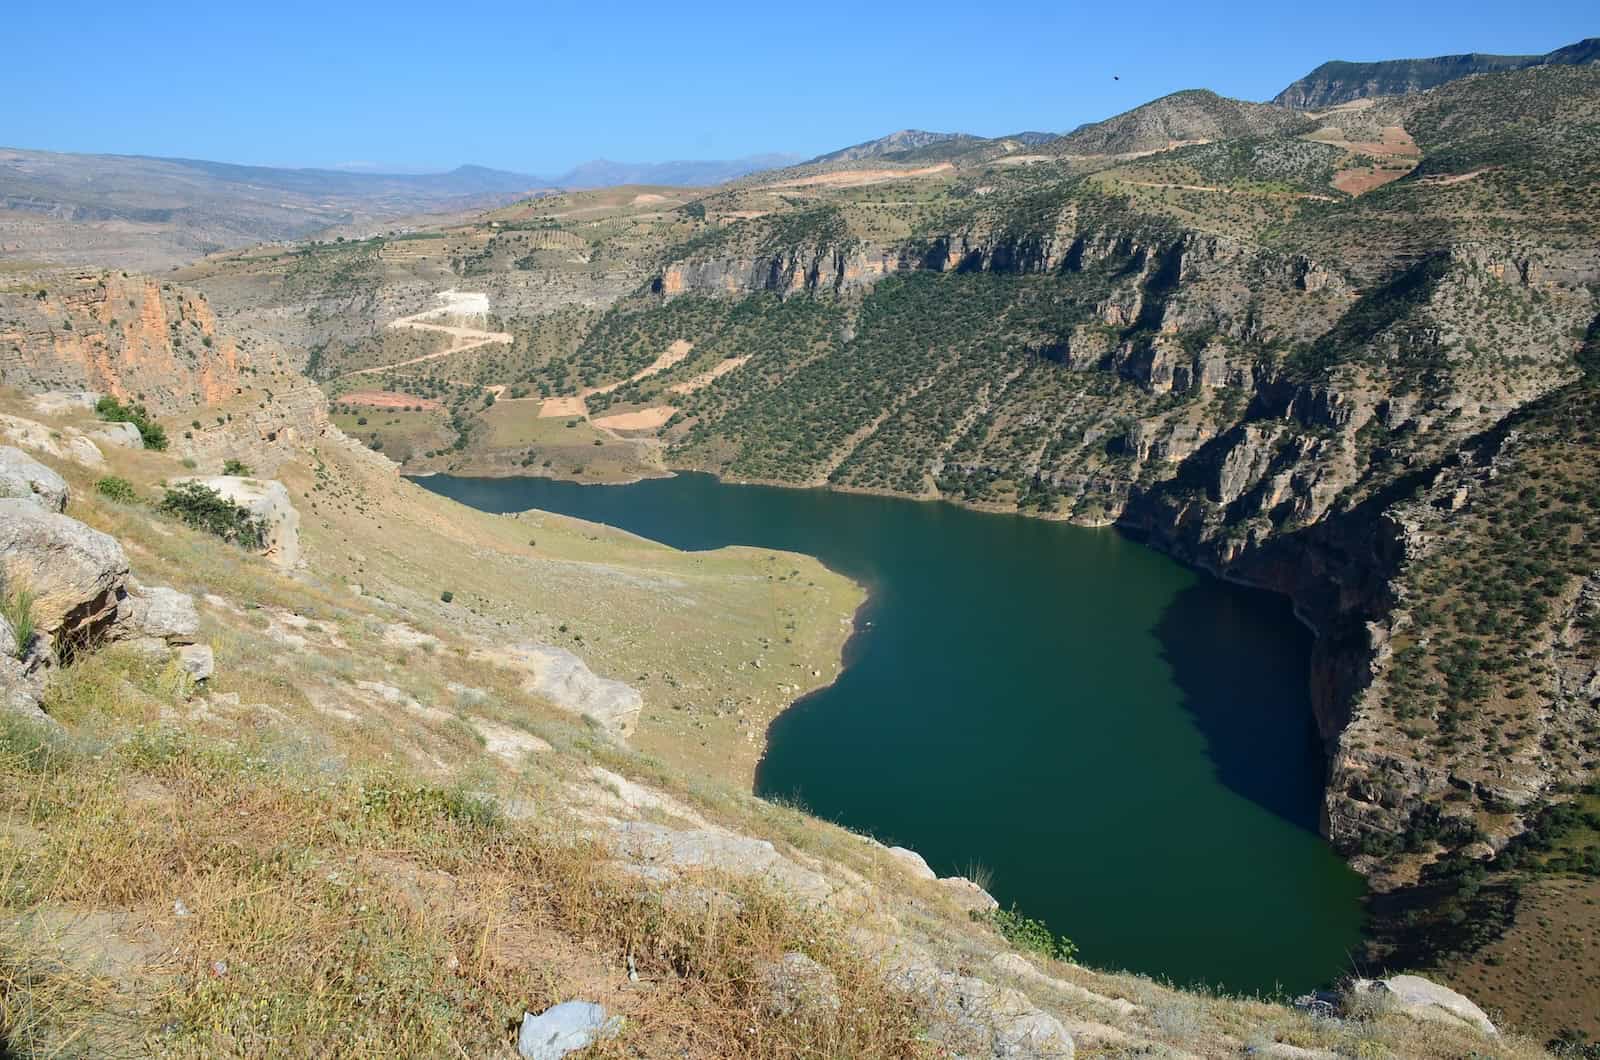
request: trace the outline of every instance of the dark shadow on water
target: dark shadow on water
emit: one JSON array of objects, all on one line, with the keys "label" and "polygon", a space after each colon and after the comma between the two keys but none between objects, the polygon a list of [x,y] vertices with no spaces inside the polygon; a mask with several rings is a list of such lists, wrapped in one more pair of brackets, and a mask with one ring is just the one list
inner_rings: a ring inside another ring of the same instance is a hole
[{"label": "dark shadow on water", "polygon": [[1178,592],[1154,628],[1185,708],[1207,740],[1208,754],[1219,781],[1229,789],[1307,831],[1317,832],[1325,766],[1311,708],[1308,677],[1314,635],[1296,619],[1287,598],[1206,578]]}]

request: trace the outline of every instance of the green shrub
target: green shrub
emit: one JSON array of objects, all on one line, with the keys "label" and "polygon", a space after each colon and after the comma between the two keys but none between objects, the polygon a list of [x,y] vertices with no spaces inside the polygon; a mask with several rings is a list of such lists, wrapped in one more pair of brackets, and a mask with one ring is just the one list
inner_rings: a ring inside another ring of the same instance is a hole
[{"label": "green shrub", "polygon": [[13,644],[8,646],[15,658],[22,658],[31,646],[36,630],[33,606],[37,595],[23,585],[0,585],[0,613],[10,626],[13,636]]},{"label": "green shrub", "polygon": [[97,401],[96,410],[102,419],[111,422],[125,422],[133,424],[140,433],[144,448],[163,451],[167,448],[168,442],[164,429],[152,420],[142,404],[124,405],[115,398],[108,395]]},{"label": "green shrub", "polygon": [[224,497],[215,490],[200,483],[190,482],[169,488],[158,508],[162,513],[172,515],[194,528],[204,530],[246,549],[259,550],[265,545],[266,527],[245,508]]},{"label": "green shrub", "polygon": [[250,466],[235,458],[229,458],[224,462],[223,471],[223,475],[234,476],[249,476],[253,473]]},{"label": "green shrub", "polygon": [[[1021,950],[1033,952],[1045,957],[1068,962],[1075,961],[1078,954],[1078,946],[1066,937],[1054,934],[1043,921],[1027,917],[1013,906],[1008,910],[996,908],[988,913],[987,917],[1006,940]],[[983,915],[974,913],[975,918]]]},{"label": "green shrub", "polygon": [[134,486],[127,480],[118,476],[107,476],[98,480],[96,484],[96,490],[99,495],[114,502],[128,504],[135,503],[138,499]]}]

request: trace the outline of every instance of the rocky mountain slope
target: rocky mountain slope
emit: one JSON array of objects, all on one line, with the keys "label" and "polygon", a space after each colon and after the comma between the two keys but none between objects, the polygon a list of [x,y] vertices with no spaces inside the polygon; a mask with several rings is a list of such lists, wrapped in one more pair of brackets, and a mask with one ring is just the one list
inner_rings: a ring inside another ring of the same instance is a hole
[{"label": "rocky mountain slope", "polygon": [[1067,155],[1111,155],[1165,150],[1176,144],[1197,141],[1231,140],[1245,137],[1281,134],[1303,123],[1304,119],[1282,107],[1229,99],[1205,90],[1187,90],[1169,95],[1114,118],[1084,126],[1044,146],[1049,153]]},{"label": "rocky mountain slope", "polygon": [[980,138],[961,133],[945,133],[906,129],[818,156],[810,161],[814,163],[842,162],[896,156],[934,145],[945,145],[975,142]]},{"label": "rocky mountain slope", "polygon": [[1543,65],[1580,65],[1600,62],[1600,38],[1589,38],[1542,55],[1498,55],[1474,53],[1419,59],[1406,59],[1371,62],[1328,61],[1290,85],[1272,99],[1274,104],[1304,110],[1318,110],[1359,99],[1413,94],[1474,74],[1503,72]]}]

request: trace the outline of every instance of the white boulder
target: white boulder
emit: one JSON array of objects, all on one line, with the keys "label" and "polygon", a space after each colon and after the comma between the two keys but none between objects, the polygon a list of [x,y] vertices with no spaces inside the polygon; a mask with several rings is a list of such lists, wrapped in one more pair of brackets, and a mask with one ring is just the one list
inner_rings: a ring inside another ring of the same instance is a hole
[{"label": "white boulder", "polygon": [[1399,1009],[1414,1017],[1459,1025],[1464,1024],[1474,1027],[1487,1035],[1497,1035],[1497,1029],[1480,1007],[1460,993],[1420,976],[1407,974],[1376,980],[1357,979],[1351,987],[1357,993],[1383,997]]}]

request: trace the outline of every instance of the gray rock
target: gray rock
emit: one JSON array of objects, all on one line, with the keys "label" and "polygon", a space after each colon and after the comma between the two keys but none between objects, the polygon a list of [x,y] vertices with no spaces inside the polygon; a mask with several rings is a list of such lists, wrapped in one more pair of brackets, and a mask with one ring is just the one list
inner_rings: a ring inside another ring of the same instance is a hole
[{"label": "gray rock", "polygon": [[118,541],[67,516],[42,510],[31,501],[0,499],[0,569],[8,585],[23,586],[35,594],[33,613],[37,628],[57,639],[80,638],[108,627],[116,616],[128,574],[128,561]]},{"label": "gray rock", "polygon": [[199,618],[194,599],[189,595],[167,587],[141,587],[132,588],[119,609],[117,624],[119,630],[126,630],[128,635],[158,638],[170,645],[193,644],[199,631]]},{"label": "gray rock", "polygon": [[998,972],[1027,983],[1032,987],[1043,987],[1076,1002],[1101,1006],[1113,1012],[1119,1017],[1126,1018],[1138,1010],[1138,1006],[1123,998],[1116,998],[1094,992],[1075,983],[1051,976],[1035,967],[1030,961],[1018,954],[1008,952],[995,955],[990,964]]},{"label": "gray rock", "polygon": [[299,534],[299,516],[291,501],[287,489],[279,482],[240,476],[192,476],[173,480],[174,485],[193,481],[209,488],[244,508],[263,523],[266,538],[265,557],[281,568],[290,569],[298,564],[300,553]]},{"label": "gray rock", "polygon": [[126,449],[140,449],[144,447],[143,438],[137,427],[130,423],[104,423],[88,429],[86,433],[90,439],[98,443]]},{"label": "gray rock", "polygon": [[782,856],[770,842],[709,828],[677,829],[645,821],[616,822],[611,828],[617,839],[617,853],[620,858],[636,865],[663,868],[679,873],[713,870],[733,876],[759,878],[800,898],[821,901],[831,896],[836,888],[820,874],[805,868]]},{"label": "gray rock", "polygon": [[197,683],[208,681],[214,674],[215,666],[213,649],[208,645],[187,645],[177,649],[176,654],[180,668]]},{"label": "gray rock", "polygon": [[525,690],[543,697],[562,709],[592,718],[609,733],[624,737],[631,733],[643,705],[641,693],[625,683],[595,675],[579,657],[563,649],[541,644],[522,644],[495,651],[475,651],[473,657],[522,671],[526,675],[523,685]]},{"label": "gray rock", "polygon": [[621,1028],[621,1017],[608,1017],[604,1008],[598,1004],[579,1000],[572,1000],[556,1005],[537,1016],[526,1012],[519,1032],[517,1047],[518,1055],[526,1060],[557,1060],[602,1038],[614,1036]]},{"label": "gray rock", "polygon": [[779,1017],[807,1019],[826,1019],[837,1015],[841,1005],[836,977],[831,971],[802,952],[788,952],[777,960],[758,966],[756,974],[766,996],[766,1009]]},{"label": "gray rock", "polygon": [[0,616],[0,708],[40,719],[45,717],[41,708],[48,669],[48,654],[42,651],[37,638],[19,653],[16,647],[14,629],[4,616]]},{"label": "gray rock", "polygon": [[1358,979],[1351,986],[1356,994],[1368,994],[1384,997],[1402,1011],[1417,1018],[1473,1027],[1488,1035],[1495,1035],[1499,1032],[1481,1008],[1460,993],[1417,975],[1399,975],[1383,980]]},{"label": "gray rock", "polygon": [[995,1060],[1072,1060],[1075,1054],[1074,1040],[1059,1020],[1038,1008],[1021,991],[997,987],[979,978],[946,971],[928,961],[911,959],[888,971],[890,982],[912,995],[929,1024],[930,1035],[951,1050],[967,1057],[991,1057]]},{"label": "gray rock", "polygon": [[61,513],[69,500],[69,487],[65,480],[53,470],[14,447],[0,447],[0,496],[31,500],[47,511]]}]

